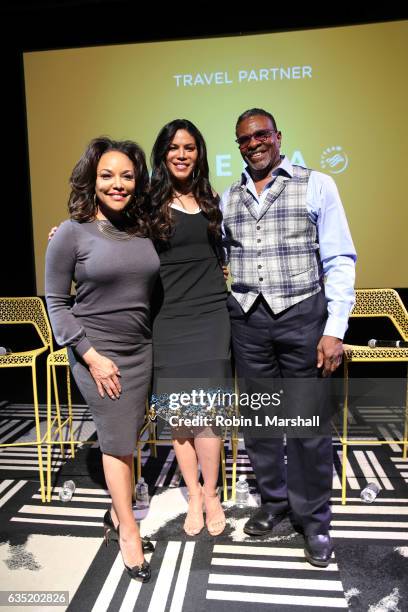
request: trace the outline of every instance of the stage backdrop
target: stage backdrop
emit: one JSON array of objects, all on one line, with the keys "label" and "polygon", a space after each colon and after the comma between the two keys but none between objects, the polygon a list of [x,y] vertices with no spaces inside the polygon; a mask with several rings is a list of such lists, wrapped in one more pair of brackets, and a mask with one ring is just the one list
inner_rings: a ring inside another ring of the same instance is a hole
[{"label": "stage backdrop", "polygon": [[38,294],[44,293],[44,258],[49,228],[67,218],[68,176],[91,138],[106,134],[116,139],[135,139],[149,156],[154,139],[162,125],[175,118],[187,118],[197,124],[207,140],[212,183],[220,193],[240,175],[242,163],[235,141],[234,127],[237,116],[250,107],[262,107],[273,113],[283,136],[282,149],[293,162],[330,174],[336,180],[346,211],[359,257],[357,283],[359,287],[408,287],[406,248],[408,220],[407,208],[407,177],[408,21],[269,34],[46,51],[25,53],[24,58],[34,237]]}]

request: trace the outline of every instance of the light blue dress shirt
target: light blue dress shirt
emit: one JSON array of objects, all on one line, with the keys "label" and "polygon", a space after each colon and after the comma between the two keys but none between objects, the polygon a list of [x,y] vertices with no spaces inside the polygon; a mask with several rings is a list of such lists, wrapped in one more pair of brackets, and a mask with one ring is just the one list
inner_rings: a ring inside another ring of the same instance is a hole
[{"label": "light blue dress shirt", "polygon": [[[330,176],[316,171],[311,171],[307,189],[306,206],[310,220],[317,226],[320,254],[325,280],[324,290],[328,305],[328,318],[324,331],[324,335],[333,336],[342,339],[347,329],[349,315],[355,300],[354,290],[356,253],[345,214],[335,182]],[[247,185],[247,190],[261,207],[275,178],[279,173],[293,177],[293,167],[286,156],[281,156],[281,164],[271,172],[271,181],[265,187],[262,193],[258,195],[253,181],[246,168],[243,173],[242,180]],[[222,195],[220,206],[223,212],[229,198],[229,188]]]}]

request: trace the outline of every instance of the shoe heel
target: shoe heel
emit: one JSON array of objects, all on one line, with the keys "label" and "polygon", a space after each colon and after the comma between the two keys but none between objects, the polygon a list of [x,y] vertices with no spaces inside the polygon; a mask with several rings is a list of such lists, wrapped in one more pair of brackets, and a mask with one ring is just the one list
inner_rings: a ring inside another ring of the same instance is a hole
[{"label": "shoe heel", "polygon": [[110,542],[111,538],[111,528],[106,526],[104,526],[104,538],[105,546],[107,547]]},{"label": "shoe heel", "polygon": [[104,533],[104,537],[105,537],[107,533],[107,542],[108,544],[111,540],[115,540],[114,541],[118,539],[117,532],[114,526],[109,509],[105,514],[103,521]]},{"label": "shoe heel", "polygon": [[144,553],[153,553],[155,549],[155,547],[151,541],[147,538],[141,538],[142,544],[142,548]]},{"label": "shoe heel", "polygon": [[[118,532],[115,528],[111,516],[109,509],[105,514],[103,523],[104,531],[104,538],[106,546],[108,545],[110,541],[116,541],[118,544]],[[143,552],[148,553],[154,552],[155,548],[153,544],[148,537],[144,538],[141,538]]]}]

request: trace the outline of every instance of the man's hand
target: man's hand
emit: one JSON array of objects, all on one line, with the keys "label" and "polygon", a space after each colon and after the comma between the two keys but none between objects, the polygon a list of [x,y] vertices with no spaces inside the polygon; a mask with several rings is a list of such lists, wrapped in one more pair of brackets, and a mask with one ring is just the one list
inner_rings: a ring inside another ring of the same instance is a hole
[{"label": "man's hand", "polygon": [[103,398],[106,392],[111,399],[119,399],[121,391],[121,387],[119,379],[120,373],[118,368],[114,362],[108,358],[100,354],[95,349],[91,348],[83,354],[83,358],[89,368],[90,373],[94,379],[98,389],[99,394]]},{"label": "man's hand", "polygon": [[222,269],[223,273],[225,282],[226,281],[228,281],[229,273],[228,267],[224,265],[223,264]]},{"label": "man's hand", "polygon": [[338,367],[341,364],[343,352],[343,343],[341,339],[331,336],[327,336],[323,335],[320,340],[317,347],[317,367],[319,368],[323,367],[322,377],[330,376]]}]

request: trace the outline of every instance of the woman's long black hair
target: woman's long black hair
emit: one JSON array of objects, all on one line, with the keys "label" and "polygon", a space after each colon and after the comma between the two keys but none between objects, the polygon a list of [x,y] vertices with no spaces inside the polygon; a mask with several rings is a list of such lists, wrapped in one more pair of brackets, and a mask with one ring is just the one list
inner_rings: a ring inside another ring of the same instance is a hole
[{"label": "woman's long black hair", "polygon": [[171,143],[178,130],[186,130],[194,139],[196,144],[198,156],[192,177],[190,189],[202,211],[209,221],[208,231],[211,238],[216,242],[220,237],[222,216],[219,206],[219,196],[212,190],[209,180],[209,171],[206,146],[203,136],[195,125],[186,119],[176,119],[165,125],[159,133],[153,147],[151,157],[152,174],[150,191],[152,210],[152,228],[153,236],[156,240],[164,242],[168,240],[172,234],[174,223],[170,204],[174,199],[174,193],[175,189],[171,174],[166,163],[166,158]]}]

